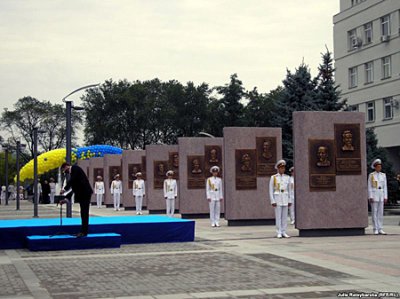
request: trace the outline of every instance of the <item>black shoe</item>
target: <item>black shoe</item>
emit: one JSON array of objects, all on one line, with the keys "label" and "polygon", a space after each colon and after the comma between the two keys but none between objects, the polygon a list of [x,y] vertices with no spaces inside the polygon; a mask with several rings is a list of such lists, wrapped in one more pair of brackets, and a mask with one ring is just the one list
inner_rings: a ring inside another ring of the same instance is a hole
[{"label": "black shoe", "polygon": [[87,235],[87,234],[80,232],[82,233],[79,233],[75,235],[77,238],[86,237]]}]

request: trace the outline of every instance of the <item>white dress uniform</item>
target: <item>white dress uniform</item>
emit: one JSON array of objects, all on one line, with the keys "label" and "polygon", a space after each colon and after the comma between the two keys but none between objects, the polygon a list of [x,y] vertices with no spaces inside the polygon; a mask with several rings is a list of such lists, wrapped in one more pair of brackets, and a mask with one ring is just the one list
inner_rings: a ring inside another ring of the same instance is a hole
[{"label": "white dress uniform", "polygon": [[145,196],[145,183],[143,179],[135,179],[133,183],[133,195],[135,199],[136,206],[136,210],[137,214],[142,214],[142,208],[143,200],[143,196]]},{"label": "white dress uniform", "polygon": [[34,196],[37,196],[38,203],[39,201],[40,203],[40,199],[42,195],[42,186],[40,182],[38,182],[37,186],[37,190],[38,194]]},{"label": "white dress uniform", "polygon": [[368,195],[369,199],[372,199],[371,205],[372,219],[373,229],[375,234],[382,233],[383,231],[383,220],[384,200],[388,198],[387,182],[385,173],[375,171],[369,174],[368,181]]},{"label": "white dress uniform", "polygon": [[15,193],[15,189],[14,185],[10,184],[8,187],[9,196],[9,200],[15,200],[16,198]]},{"label": "white dress uniform", "polygon": [[286,236],[288,208],[288,204],[292,202],[289,196],[289,192],[290,178],[287,174],[276,174],[271,177],[269,187],[269,192],[271,204],[276,204],[275,211],[276,229],[278,238],[283,237],[281,236]]},{"label": "white dress uniform", "polygon": [[209,202],[210,213],[210,217],[211,225],[214,226],[219,226],[220,215],[220,211],[221,199],[223,199],[223,192],[222,179],[218,177],[212,176],[207,179],[206,186],[206,193],[207,199],[208,199],[212,200]]},{"label": "white dress uniform", "polygon": [[50,188],[50,203],[53,204],[54,204],[54,202],[56,191],[56,184],[54,182],[50,182],[49,184]]},{"label": "white dress uniform", "polygon": [[295,189],[294,182],[294,177],[292,176],[290,176],[289,181],[289,194],[290,202],[293,204],[289,207],[289,211],[290,219],[293,225],[295,222],[295,192],[294,187]]},{"label": "white dress uniform", "polygon": [[1,194],[0,198],[1,200],[1,204],[5,204],[7,189],[6,191],[6,186],[2,186],[1,190]]},{"label": "white dress uniform", "polygon": [[177,183],[175,179],[165,179],[164,182],[164,197],[166,200],[166,212],[167,216],[172,217],[173,217],[175,208],[175,199],[177,196]]},{"label": "white dress uniform", "polygon": [[105,191],[104,182],[102,181],[96,181],[95,184],[94,193],[96,194],[96,198],[97,208],[101,208],[103,200],[103,198]]},{"label": "white dress uniform", "polygon": [[118,211],[120,210],[120,206],[122,190],[122,182],[119,180],[116,180],[112,181],[110,189],[113,196],[114,204],[114,210]]}]

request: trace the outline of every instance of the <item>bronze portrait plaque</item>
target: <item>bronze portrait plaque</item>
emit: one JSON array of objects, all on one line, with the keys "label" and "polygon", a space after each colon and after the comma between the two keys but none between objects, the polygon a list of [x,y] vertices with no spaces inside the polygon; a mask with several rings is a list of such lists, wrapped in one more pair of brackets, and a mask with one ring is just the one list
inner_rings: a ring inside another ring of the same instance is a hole
[{"label": "bronze portrait plaque", "polygon": [[128,188],[131,189],[132,189],[133,185],[133,181],[137,179],[136,174],[138,172],[142,172],[142,165],[140,164],[128,164]]},{"label": "bronze portrait plaque", "polygon": [[208,172],[205,176],[207,177],[209,175],[211,167],[216,166],[220,167],[220,172],[218,176],[222,178],[222,147],[218,145],[206,145],[205,148],[205,171]]},{"label": "bronze portrait plaque", "polygon": [[168,170],[168,161],[153,161],[154,176],[153,180],[154,184],[154,189],[163,189],[163,184],[164,180],[166,177],[166,173]]},{"label": "bronze portrait plaque", "polygon": [[257,176],[269,176],[275,174],[276,170],[274,169],[275,163],[277,160],[277,144],[276,137],[256,137],[257,159]]},{"label": "bronze portrait plaque", "polygon": [[360,138],[360,124],[334,124],[335,135],[336,157],[336,175],[361,175],[361,161]]},{"label": "bronze portrait plaque", "polygon": [[100,176],[104,182],[104,169],[102,168],[94,168],[93,171],[93,186],[96,181],[97,181],[97,177]]},{"label": "bronze portrait plaque", "polygon": [[309,139],[309,183],[310,191],[336,191],[336,178],[335,157],[335,153],[334,140],[318,139]]},{"label": "bronze portrait plaque", "polygon": [[109,166],[109,185],[111,186],[112,181],[114,180],[116,175],[119,174],[121,182],[122,180],[122,167],[120,166]]},{"label": "bronze portrait plaque", "polygon": [[187,179],[188,189],[201,189],[205,188],[205,179],[204,160],[204,156],[194,155],[192,156],[187,156]]},{"label": "bronze portrait plaque", "polygon": [[173,178],[177,180],[179,179],[179,156],[178,152],[169,152],[169,169],[174,171],[174,175]]},{"label": "bronze portrait plaque", "polygon": [[236,189],[238,190],[257,189],[257,179],[256,175],[257,171],[256,154],[256,149],[235,149],[235,159]]}]

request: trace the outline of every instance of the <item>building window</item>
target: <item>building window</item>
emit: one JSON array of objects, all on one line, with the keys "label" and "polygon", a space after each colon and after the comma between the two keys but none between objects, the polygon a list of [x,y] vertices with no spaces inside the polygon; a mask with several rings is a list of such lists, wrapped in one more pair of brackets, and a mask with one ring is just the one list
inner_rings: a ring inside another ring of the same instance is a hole
[{"label": "building window", "polygon": [[348,44],[349,42],[348,46],[349,50],[351,50],[355,48],[357,48],[357,40],[356,29],[354,29],[349,31],[348,32]]},{"label": "building window", "polygon": [[387,57],[382,58],[382,79],[385,79],[391,77],[391,57],[389,56],[385,56]]},{"label": "building window", "polygon": [[367,105],[367,122],[373,122],[375,119],[375,104],[372,100],[372,102],[368,102]]},{"label": "building window", "polygon": [[370,22],[364,25],[364,39],[366,44],[371,43],[372,41],[372,32],[373,34],[372,26],[372,22]]},{"label": "building window", "polygon": [[383,99],[384,109],[384,119],[392,119],[393,117],[393,102],[391,97],[387,98],[385,98]]},{"label": "building window", "polygon": [[351,0],[351,5],[353,6],[363,2],[367,0]]},{"label": "building window", "polygon": [[374,79],[373,76],[373,63],[372,61],[370,62],[365,63],[365,83],[372,83]]},{"label": "building window", "polygon": [[357,86],[357,67],[354,67],[349,69],[349,88],[353,88]]},{"label": "building window", "polygon": [[349,107],[349,111],[354,112],[358,112],[359,110],[359,105],[357,104],[353,105],[350,105]]},{"label": "building window", "polygon": [[390,34],[390,15],[386,15],[386,16],[381,17],[381,35],[384,36],[389,36]]}]

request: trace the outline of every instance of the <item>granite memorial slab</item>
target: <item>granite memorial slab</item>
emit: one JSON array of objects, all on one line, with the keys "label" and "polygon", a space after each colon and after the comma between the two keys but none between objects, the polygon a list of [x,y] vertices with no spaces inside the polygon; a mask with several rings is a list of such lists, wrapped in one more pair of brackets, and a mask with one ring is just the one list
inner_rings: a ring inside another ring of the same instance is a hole
[{"label": "granite memorial slab", "polygon": [[[104,198],[106,206],[108,207],[112,207],[113,205],[113,198],[111,194],[110,188],[111,184],[114,179],[115,175],[118,174],[120,175],[120,179],[123,183],[124,182],[124,178],[122,172],[122,155],[117,155],[108,154],[104,155],[104,176],[105,194]],[[123,203],[123,196],[121,196],[121,203]]]},{"label": "granite memorial slab", "polygon": [[[188,218],[207,217],[209,214],[209,206],[206,197],[206,179],[211,176],[210,169],[213,166],[219,166],[223,174],[223,138],[193,137],[182,137],[178,138],[179,152],[179,174],[180,178],[179,182],[180,204],[179,208],[182,218]],[[224,203],[221,206],[221,213],[224,213]]]},{"label": "granite memorial slab", "polygon": [[[146,146],[146,164],[150,166],[147,170],[146,190],[147,204],[147,208],[151,214],[165,213],[166,209],[166,204],[163,192],[163,183],[166,178],[166,172],[171,168],[175,173],[175,179],[179,180],[179,160],[178,145],[150,145]],[[175,204],[176,210],[179,210],[179,189],[178,191],[178,198]]]},{"label": "granite memorial slab", "polygon": [[[368,225],[367,180],[365,124],[365,114],[358,112],[293,112],[293,123],[295,178],[295,199],[296,227],[300,232],[300,236],[356,235],[364,234],[365,229]],[[335,177],[335,188],[333,188],[333,177]],[[347,163],[340,159],[350,159]],[[350,130],[352,136],[347,136]]]},{"label": "granite memorial slab", "polygon": [[228,221],[228,225],[247,225],[274,224],[275,215],[269,199],[269,185],[270,175],[276,173],[274,166],[277,160],[282,159],[282,140],[280,128],[257,128],[235,127],[227,127],[223,129],[224,143],[224,174],[225,196],[225,217]]},{"label": "granite memorial slab", "polygon": [[[91,185],[94,190],[95,183],[97,179],[97,176],[101,176],[104,181],[104,158],[102,157],[94,157],[89,160],[89,174],[88,178]],[[93,193],[91,200],[91,204],[96,204],[96,195]]]},{"label": "granite memorial slab", "polygon": [[[136,178],[136,173],[141,171],[142,175],[142,179],[145,180],[145,185],[147,184],[146,175],[146,164],[143,165],[143,161],[145,161],[146,151],[144,150],[124,150],[122,154],[122,177],[125,178],[122,182],[123,186],[123,194],[121,203],[122,203],[125,209],[134,209],[136,205],[135,201],[133,197],[133,182]],[[147,204],[147,198],[148,197],[144,196],[143,201],[143,207],[145,208]]]}]

